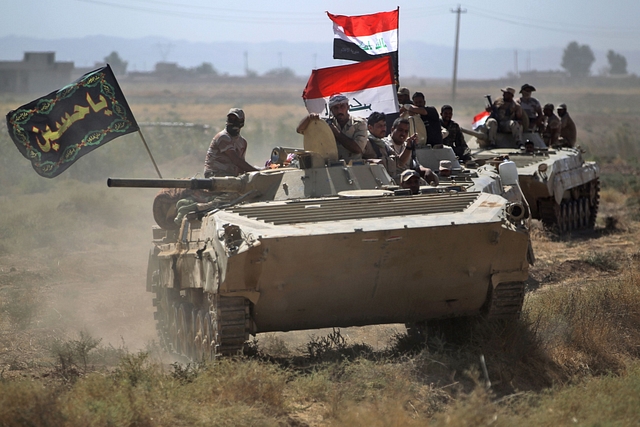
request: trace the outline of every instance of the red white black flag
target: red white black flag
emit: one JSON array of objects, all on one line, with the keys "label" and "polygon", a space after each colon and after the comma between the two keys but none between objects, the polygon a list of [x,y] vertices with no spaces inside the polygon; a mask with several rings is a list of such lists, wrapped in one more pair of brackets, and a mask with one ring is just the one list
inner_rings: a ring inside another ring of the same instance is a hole
[{"label": "red white black flag", "polygon": [[396,90],[393,77],[393,68],[391,58],[387,56],[368,61],[355,64],[318,69],[313,71],[303,92],[303,98],[308,111],[326,117],[330,114],[327,107],[330,96],[340,93],[349,98],[350,114],[362,117],[368,117],[373,111],[388,113],[398,112],[398,104]]},{"label": "red white black flag", "polygon": [[358,61],[370,60],[382,55],[388,55],[398,51],[398,30],[399,8],[393,11],[357,16],[334,15],[327,12],[329,18],[333,21],[334,39],[334,59],[344,59]]}]

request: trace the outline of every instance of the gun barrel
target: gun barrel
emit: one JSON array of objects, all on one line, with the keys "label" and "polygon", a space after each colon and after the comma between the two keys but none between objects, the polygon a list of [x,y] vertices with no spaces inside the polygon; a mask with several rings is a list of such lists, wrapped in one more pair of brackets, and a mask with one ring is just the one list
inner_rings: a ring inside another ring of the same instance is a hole
[{"label": "gun barrel", "polygon": [[485,134],[471,130],[467,129],[461,127],[461,132],[470,136],[476,137],[478,139],[485,141],[487,140],[487,136]]},{"label": "gun barrel", "polygon": [[241,192],[244,188],[244,181],[238,177],[215,177],[213,178],[170,179],[136,179],[108,178],[107,183],[108,187],[154,188],[186,188],[194,190],[209,190],[223,192]]}]

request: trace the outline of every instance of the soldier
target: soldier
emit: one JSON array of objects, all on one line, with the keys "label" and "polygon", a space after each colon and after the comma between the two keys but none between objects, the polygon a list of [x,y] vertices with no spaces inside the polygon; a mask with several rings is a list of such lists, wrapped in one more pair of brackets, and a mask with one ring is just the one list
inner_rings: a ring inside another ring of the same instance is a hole
[{"label": "soldier", "polygon": [[386,135],[386,114],[378,112],[374,112],[367,118],[368,138],[368,142],[363,157],[368,160],[380,160],[380,162],[386,169],[390,176],[396,175],[396,170],[395,153],[392,148],[387,145],[384,139]]},{"label": "soldier", "polygon": [[[440,124],[440,117],[435,107],[431,106],[426,106],[426,100],[424,94],[420,92],[415,92],[412,98],[414,106],[421,108],[425,112],[418,112],[425,126],[427,135],[426,134],[427,139],[426,143],[433,146],[438,145],[443,143],[443,137]],[[409,114],[412,114],[411,110]]]},{"label": "soldier", "polygon": [[415,195],[420,193],[420,185],[426,183],[415,170],[411,169],[407,169],[401,174],[400,179],[400,187],[406,189],[410,189],[411,194]]},{"label": "soldier", "polygon": [[567,147],[574,147],[576,143],[577,137],[577,133],[576,126],[574,122],[569,115],[566,104],[563,103],[558,106],[557,111],[561,121],[560,132],[560,137],[558,141],[560,145]]},{"label": "soldier", "polygon": [[[391,177],[398,183],[401,173],[408,169],[413,169],[412,160],[412,154],[416,146],[417,138],[416,134],[409,136],[410,127],[409,120],[404,118],[398,118],[393,123],[390,135],[385,138],[387,145],[395,152],[396,158],[396,174]],[[430,183],[438,184],[438,178],[430,169],[417,165],[420,169],[420,175],[424,176],[425,180]]]},{"label": "soldier", "polygon": [[[332,116],[327,121],[335,137],[337,145],[339,158],[348,161],[362,159],[362,155],[367,145],[367,122],[362,118],[349,115],[349,102],[347,97],[341,94],[335,94],[330,97],[329,104],[329,109]],[[303,134],[310,121],[319,119],[319,115],[312,113],[301,121],[296,130],[298,133]]]},{"label": "soldier", "polygon": [[524,131],[534,132],[537,129],[544,123],[544,117],[540,103],[537,99],[532,97],[532,92],[536,90],[534,86],[525,83],[521,88],[520,92],[522,96],[519,98],[518,102],[528,119],[528,129],[524,129]]},{"label": "soldier", "polygon": [[204,168],[204,177],[221,176],[237,176],[246,172],[259,170],[246,162],[245,157],[247,146],[247,141],[240,134],[240,130],[244,126],[245,118],[243,110],[238,108],[231,108],[227,116],[226,128],[215,135],[207,151]]},{"label": "soldier", "polygon": [[506,87],[500,90],[503,92],[503,98],[495,100],[492,106],[487,107],[487,111],[492,113],[489,119],[487,119],[484,129],[490,145],[495,145],[496,141],[497,132],[512,133],[516,144],[519,147],[523,146],[522,139],[522,127],[521,123],[522,117],[522,109],[513,99],[515,95],[515,89],[511,87]]},{"label": "soldier", "polygon": [[547,146],[552,147],[558,145],[558,141],[560,134],[560,120],[554,113],[554,105],[549,103],[543,107],[543,113],[546,118],[545,127],[543,133],[543,139]]},{"label": "soldier", "polygon": [[460,128],[460,127],[456,122],[452,120],[453,112],[452,106],[448,105],[443,105],[441,108],[441,115],[440,126],[448,131],[448,135],[443,140],[443,144],[451,147],[456,155],[461,161],[465,162],[471,159],[470,152]]}]

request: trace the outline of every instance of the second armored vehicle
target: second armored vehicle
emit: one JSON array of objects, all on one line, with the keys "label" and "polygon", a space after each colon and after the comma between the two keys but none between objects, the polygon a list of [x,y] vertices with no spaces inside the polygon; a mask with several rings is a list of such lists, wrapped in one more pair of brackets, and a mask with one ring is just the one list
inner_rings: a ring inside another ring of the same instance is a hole
[{"label": "second armored vehicle", "polygon": [[464,133],[472,136],[467,145],[472,149],[473,158],[479,163],[491,162],[495,159],[507,158],[517,165],[520,185],[530,207],[532,218],[541,220],[544,225],[561,233],[584,229],[592,229],[595,225],[599,202],[599,166],[594,162],[584,161],[580,147],[572,148],[562,147],[548,148],[538,133],[524,133],[523,140],[529,142],[528,147],[516,148],[512,135],[499,133],[495,147],[488,147],[483,134],[464,129]]}]

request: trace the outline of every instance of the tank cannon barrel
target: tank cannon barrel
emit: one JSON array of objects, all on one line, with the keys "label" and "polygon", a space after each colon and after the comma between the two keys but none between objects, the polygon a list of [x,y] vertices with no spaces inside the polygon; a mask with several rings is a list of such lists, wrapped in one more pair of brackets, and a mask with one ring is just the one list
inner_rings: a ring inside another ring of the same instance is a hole
[{"label": "tank cannon barrel", "polygon": [[240,192],[244,191],[246,183],[241,177],[214,177],[210,178],[172,179],[137,179],[115,178],[107,178],[107,187],[153,188],[186,188],[194,190],[207,190],[219,192]]},{"label": "tank cannon barrel", "polygon": [[485,141],[487,140],[487,136],[484,134],[480,132],[475,131],[460,127],[461,131],[461,132],[473,137],[475,137],[478,139]]}]

